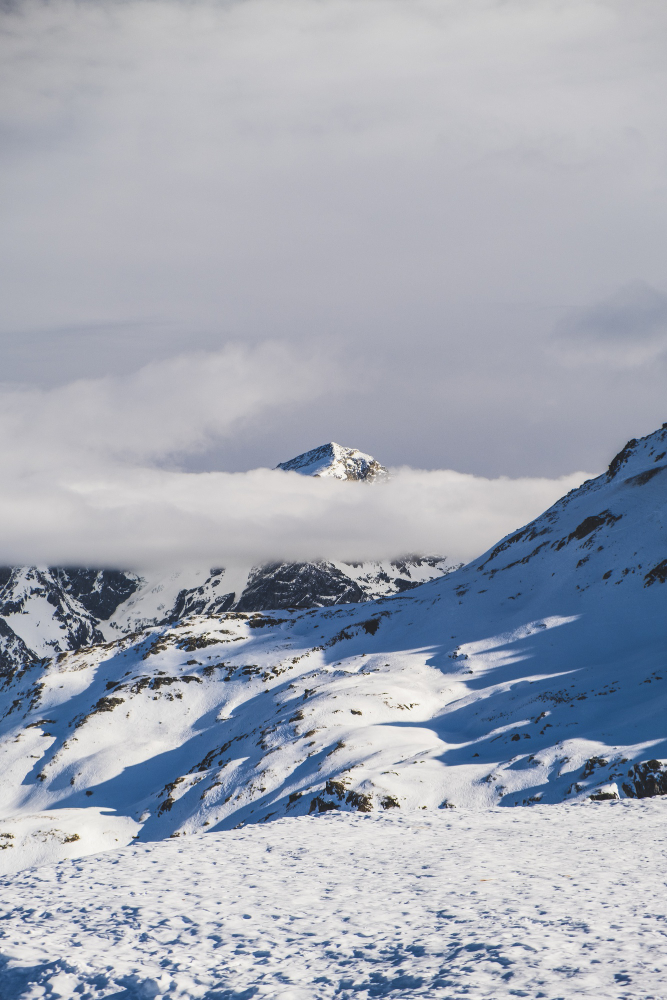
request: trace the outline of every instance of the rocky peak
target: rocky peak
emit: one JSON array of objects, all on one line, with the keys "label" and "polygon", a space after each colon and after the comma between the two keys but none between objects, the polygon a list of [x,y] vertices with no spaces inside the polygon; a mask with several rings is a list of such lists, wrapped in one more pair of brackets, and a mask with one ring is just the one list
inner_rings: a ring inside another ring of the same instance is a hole
[{"label": "rocky peak", "polygon": [[330,442],[278,465],[277,468],[315,477],[331,477],[341,480],[372,481],[388,476],[388,470],[371,456],[356,449],[342,446],[334,442]]}]

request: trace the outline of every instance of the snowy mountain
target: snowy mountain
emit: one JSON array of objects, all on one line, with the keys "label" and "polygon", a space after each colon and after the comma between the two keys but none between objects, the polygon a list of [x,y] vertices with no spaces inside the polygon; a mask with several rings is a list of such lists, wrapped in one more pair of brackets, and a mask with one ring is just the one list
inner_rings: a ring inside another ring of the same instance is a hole
[{"label": "snowy mountain", "polygon": [[[376,812],[508,806],[647,796],[667,792],[667,665],[665,654],[667,635],[667,425],[648,437],[628,443],[602,475],[568,494],[548,511],[462,569],[410,592],[365,603],[306,610],[234,611],[198,614],[19,667],[3,686],[0,743],[4,772],[1,835],[15,849],[3,851],[3,863],[80,853],[134,837],[151,841],[287,816],[336,811]],[[52,831],[48,844],[34,831]]]},{"label": "snowy mountain", "polygon": [[128,599],[117,607],[109,619],[97,623],[109,640],[157,624],[172,624],[191,614],[213,614],[229,610],[252,611],[266,608],[285,609],[324,607],[339,604],[364,602],[406,591],[452,571],[455,567],[442,556],[410,556],[400,560],[353,564],[332,561],[309,563],[278,563],[233,570],[223,568],[208,570],[198,568],[164,573],[142,574],[136,589]]},{"label": "snowy mountain", "polygon": [[[138,574],[113,570],[70,568],[24,567],[0,569],[0,620],[6,627],[0,639],[0,667],[15,658],[17,663],[93,644],[154,625],[172,624],[191,614],[213,614],[230,610],[252,611],[267,608],[308,608],[362,602],[405,591],[454,569],[445,557],[411,555],[397,561],[355,564],[326,561],[226,568],[197,567]],[[387,471],[373,457],[331,442],[279,465],[279,469],[313,476],[372,483],[387,477]]]},{"label": "snowy mountain", "polygon": [[377,462],[373,457],[357,450],[341,446],[333,441],[278,465],[277,468],[286,471],[294,471],[300,474],[318,477],[328,477],[351,481],[372,481],[388,477],[388,470]]}]

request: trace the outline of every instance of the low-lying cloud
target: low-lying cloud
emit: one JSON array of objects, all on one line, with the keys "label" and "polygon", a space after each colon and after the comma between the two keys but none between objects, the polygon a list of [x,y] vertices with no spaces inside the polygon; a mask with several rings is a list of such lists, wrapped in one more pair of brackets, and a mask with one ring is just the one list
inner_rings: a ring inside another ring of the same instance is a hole
[{"label": "low-lying cloud", "polygon": [[[421,471],[408,468],[393,469],[390,482],[371,485],[310,478],[273,469],[255,469],[242,473],[182,471],[174,466],[174,455],[232,437],[240,421],[262,424],[279,408],[332,391],[337,375],[329,365],[326,380],[318,379],[315,363],[284,344],[266,343],[249,350],[235,345],[213,354],[200,353],[153,364],[125,378],[80,381],[50,391],[8,388],[0,393],[0,458],[4,473],[0,489],[0,561],[5,564],[55,564],[144,568],[158,566],[254,564],[272,560],[338,559],[352,561],[396,557],[415,552],[445,555],[456,562],[470,559],[538,513],[585,479],[583,472],[559,478],[488,479],[447,470]],[[303,450],[323,442],[311,440],[304,428]],[[363,448],[364,441],[345,442]]]}]

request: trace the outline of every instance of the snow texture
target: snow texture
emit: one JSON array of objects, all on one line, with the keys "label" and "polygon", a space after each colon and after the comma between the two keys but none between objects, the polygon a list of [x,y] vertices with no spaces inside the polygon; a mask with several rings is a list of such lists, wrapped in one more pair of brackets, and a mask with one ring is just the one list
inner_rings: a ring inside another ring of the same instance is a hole
[{"label": "snow texture", "polygon": [[552,1000],[643,998],[657,1000],[666,995],[665,925],[667,914],[664,869],[665,802],[653,800],[482,812],[445,812],[398,817],[333,816],[282,820],[278,823],[136,847],[32,871],[0,882],[0,996],[5,1000],[33,1000],[50,997],[207,1000],[309,1000],[390,998],[548,998]]}]

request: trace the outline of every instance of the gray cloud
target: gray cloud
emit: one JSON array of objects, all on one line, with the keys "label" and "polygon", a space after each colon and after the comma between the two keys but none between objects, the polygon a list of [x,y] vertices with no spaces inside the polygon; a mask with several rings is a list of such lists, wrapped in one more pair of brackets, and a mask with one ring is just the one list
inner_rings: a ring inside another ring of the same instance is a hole
[{"label": "gray cloud", "polygon": [[559,324],[555,332],[555,346],[574,362],[597,363],[601,361],[622,367],[629,367],[645,364],[667,351],[667,295],[643,282],[634,282],[622,288],[601,302],[572,314]]},{"label": "gray cloud", "polygon": [[613,365],[600,355],[584,366],[551,349],[554,325],[636,277],[658,289],[666,272],[664,176],[667,7],[657,0],[531,0],[280,0],[101,0],[19,1],[0,15],[0,275],[0,364],[4,378],[44,386],[132,371],[150,358],[218,347],[231,339],[252,345],[273,337],[320,356],[319,379],[326,382],[333,358],[349,376],[313,401],[304,397],[188,459],[192,469],[242,469],[269,463],[332,437],[374,452],[384,463],[458,468],[484,475],[555,476],[574,467],[601,467],[628,437],[650,431],[664,420],[665,365]]},{"label": "gray cloud", "polygon": [[[130,374],[77,381],[50,389],[6,386],[0,393],[0,423],[3,439],[0,446],[7,469],[13,465],[51,472],[55,466],[93,468],[116,460],[131,464],[175,458],[203,450],[212,441],[228,437],[249,421],[256,425],[266,411],[274,412],[321,396],[318,374],[321,358],[296,351],[292,345],[269,342],[249,347],[232,343],[216,353],[200,351],[151,363]],[[328,386],[335,390],[342,376],[331,363],[328,370]]]},{"label": "gray cloud", "polygon": [[394,558],[414,552],[444,554],[454,561],[467,561],[534,516],[587,477],[581,473],[555,479],[490,480],[449,471],[396,470],[390,483],[380,486],[341,483],[264,469],[241,473],[180,473],[152,469],[116,468],[90,475],[28,476],[7,483],[0,493],[3,530],[0,539],[0,560],[5,564],[76,564],[140,569],[189,565],[250,565],[273,560],[299,561],[323,558],[352,561]]},{"label": "gray cloud", "polygon": [[28,563],[106,565],[134,568],[192,564],[251,564],[272,559],[338,558],[352,560],[402,555],[414,551],[443,552],[455,560],[467,559],[532,516],[584,478],[582,473],[560,479],[487,480],[449,471],[396,470],[392,482],[378,487],[316,479],[266,468],[242,473],[190,472],[164,466],[165,460],[202,446],[208,439],[234,437],[240,424],[269,421],[286,406],[296,406],[305,397],[316,400],[337,387],[337,372],[329,366],[326,379],[320,378],[318,364],[283,344],[267,343],[249,349],[234,345],[215,354],[200,353],[153,363],[127,376],[77,382],[47,390],[6,388],[0,391],[0,564]]}]

